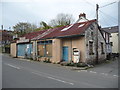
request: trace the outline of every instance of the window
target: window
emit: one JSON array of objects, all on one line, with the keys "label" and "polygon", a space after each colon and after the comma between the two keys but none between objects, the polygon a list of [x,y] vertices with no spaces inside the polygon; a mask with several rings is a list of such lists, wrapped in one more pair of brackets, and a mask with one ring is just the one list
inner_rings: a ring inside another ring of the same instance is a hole
[{"label": "window", "polygon": [[113,46],[113,42],[110,42],[110,45]]},{"label": "window", "polygon": [[101,54],[104,54],[104,45],[101,41]]},{"label": "window", "polygon": [[91,33],[92,40],[94,36],[93,34],[93,30]]},{"label": "window", "polygon": [[93,55],[94,54],[93,51],[93,42],[89,41],[89,55]]},{"label": "window", "polygon": [[52,40],[47,40],[49,41],[42,41],[38,42],[38,55],[42,57],[51,57],[52,55]]},{"label": "window", "polygon": [[116,35],[119,36],[119,34]]},{"label": "window", "polygon": [[49,41],[41,41],[37,43],[39,44],[51,44],[52,42],[52,40],[47,40]]},{"label": "window", "polygon": [[44,41],[40,41],[39,44],[44,44]]},{"label": "window", "polygon": [[92,31],[94,29],[94,25],[91,25],[90,28]]}]

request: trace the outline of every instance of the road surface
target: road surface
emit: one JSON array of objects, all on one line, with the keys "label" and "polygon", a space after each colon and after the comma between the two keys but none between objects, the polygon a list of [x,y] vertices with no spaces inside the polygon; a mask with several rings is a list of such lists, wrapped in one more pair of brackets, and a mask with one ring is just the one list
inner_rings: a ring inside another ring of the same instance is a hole
[{"label": "road surface", "polygon": [[[105,64],[108,66],[106,68],[104,64],[101,68],[99,65],[97,69],[95,66],[95,68],[87,70],[81,70],[83,71],[77,70],[73,70],[69,68],[65,68],[65,67],[53,64],[38,62],[27,60],[26,59],[24,60],[22,59],[9,57],[8,55],[2,55],[2,88],[118,88],[118,79],[117,70],[114,70],[113,68],[117,69],[114,67],[113,66],[112,70],[109,64]],[[117,65],[117,63],[118,62],[114,61],[115,63],[113,64]],[[112,73],[108,72],[109,69],[110,71],[113,70]]]}]

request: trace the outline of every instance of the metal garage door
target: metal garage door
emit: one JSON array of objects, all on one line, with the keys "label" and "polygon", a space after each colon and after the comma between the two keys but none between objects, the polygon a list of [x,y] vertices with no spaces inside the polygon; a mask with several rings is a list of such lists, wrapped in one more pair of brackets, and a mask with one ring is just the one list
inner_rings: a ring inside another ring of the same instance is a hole
[{"label": "metal garage door", "polygon": [[32,44],[20,44],[16,45],[18,46],[17,52],[17,56],[22,56],[26,58],[31,58],[31,55],[33,51]]}]

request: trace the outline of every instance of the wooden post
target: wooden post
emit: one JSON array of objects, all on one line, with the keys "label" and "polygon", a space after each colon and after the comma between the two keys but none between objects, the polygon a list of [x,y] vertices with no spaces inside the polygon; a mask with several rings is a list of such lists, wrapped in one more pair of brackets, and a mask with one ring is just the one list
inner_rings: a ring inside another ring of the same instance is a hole
[{"label": "wooden post", "polygon": [[96,4],[96,19],[97,23],[96,34],[96,62],[94,63],[98,64],[98,56],[99,58],[98,53],[98,12],[99,6],[100,5]]}]

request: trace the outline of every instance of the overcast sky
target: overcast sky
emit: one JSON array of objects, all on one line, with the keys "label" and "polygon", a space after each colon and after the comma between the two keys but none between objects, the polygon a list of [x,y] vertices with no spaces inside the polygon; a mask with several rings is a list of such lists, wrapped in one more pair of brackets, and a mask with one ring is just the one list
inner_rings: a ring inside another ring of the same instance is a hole
[{"label": "overcast sky", "polygon": [[2,22],[0,21],[0,25],[4,25],[4,29],[9,29],[10,26],[12,30],[12,27],[19,22],[29,22],[38,25],[40,21],[44,21],[48,23],[50,20],[55,18],[57,14],[61,13],[72,14],[76,22],[77,18],[78,20],[78,15],[83,12],[86,13],[87,18],[90,19],[95,19],[96,17],[96,4],[98,3],[100,7],[101,7],[110,3],[114,2],[116,2],[105,7],[99,9],[99,22],[102,27],[106,27],[118,25],[118,0],[2,0],[2,1],[0,4],[0,12],[2,12],[0,19]]}]

